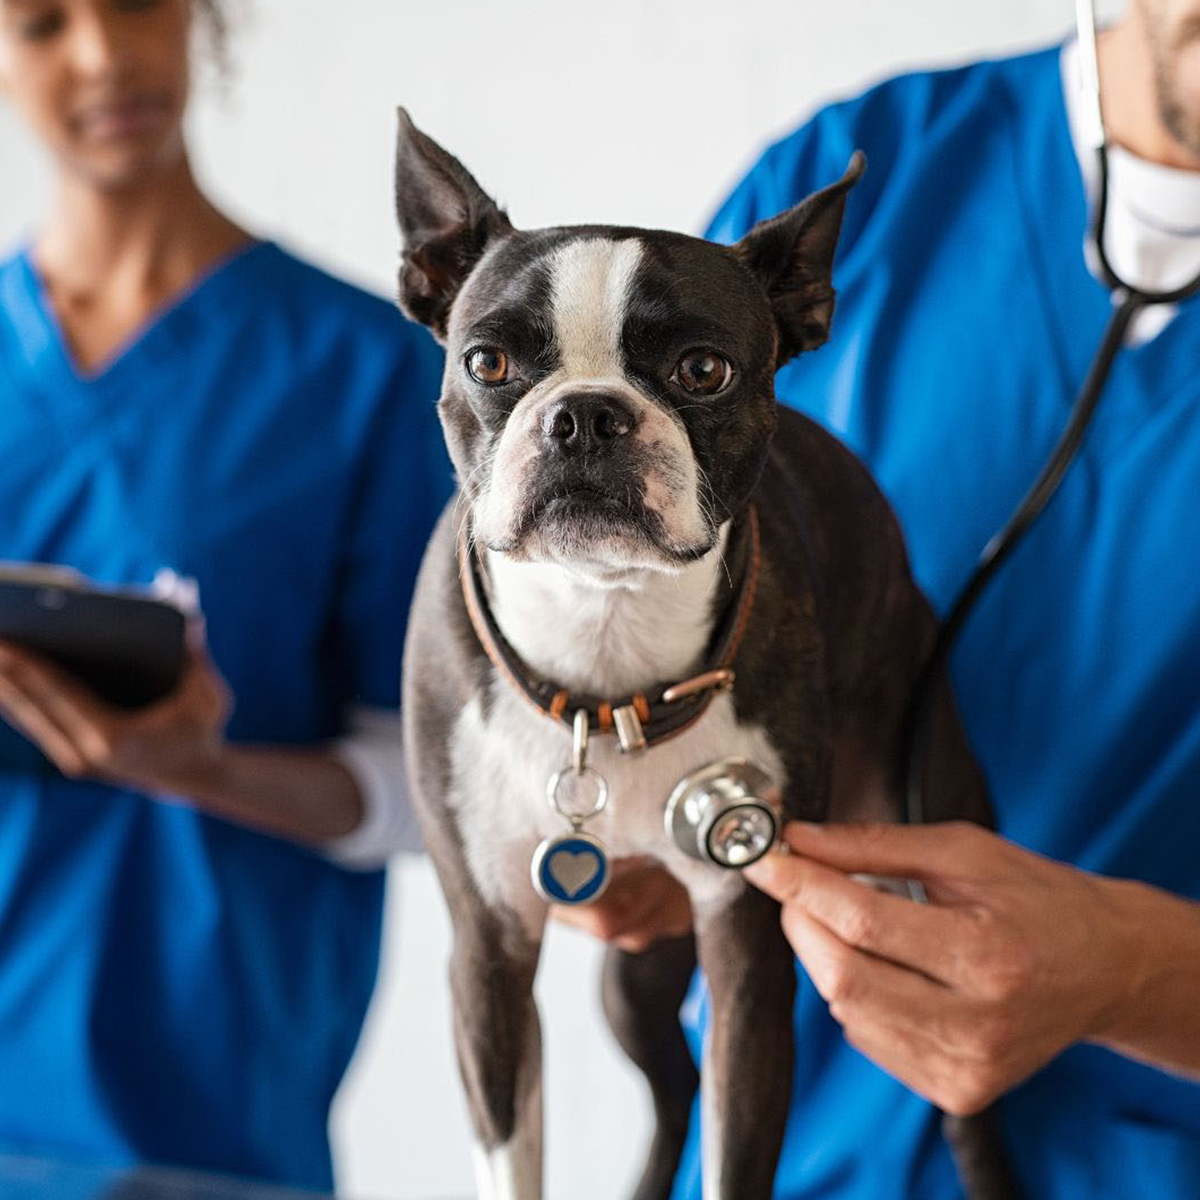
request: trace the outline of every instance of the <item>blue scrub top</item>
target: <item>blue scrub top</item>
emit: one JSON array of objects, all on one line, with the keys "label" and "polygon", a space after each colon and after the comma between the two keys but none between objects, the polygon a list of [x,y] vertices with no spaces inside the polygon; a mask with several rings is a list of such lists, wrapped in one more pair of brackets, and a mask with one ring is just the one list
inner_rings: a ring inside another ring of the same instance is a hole
[{"label": "blue scrub top", "polygon": [[[867,151],[867,175],[850,195],[834,275],[838,296],[830,344],[780,370],[778,395],[840,435],[868,464],[899,513],[918,580],[944,614],[987,541],[1016,506],[1055,443],[1110,313],[1110,297],[1084,265],[1086,202],[1065,113],[1057,47],[1030,56],[896,79],[826,111],[767,151],[720,209],[709,236],[727,242],[841,175],[854,147]],[[1200,300],[1193,299],[1151,343],[1122,351],[1086,443],[1057,497],[987,591],[964,631],[951,665],[967,732],[987,774],[1002,834],[1023,845],[1096,872],[1142,880],[1200,900],[1200,578],[1195,527],[1200,501]],[[1066,1052],[1002,1101],[1009,1153],[1030,1197],[1080,1200],[1200,1197],[1200,1087],[1090,1046]],[[810,984],[803,980],[796,1008],[797,1061],[793,1107],[775,1195],[863,1200],[957,1197],[961,1194],[932,1109],[849,1047]],[[700,1197],[695,1129],[673,1196]]]},{"label": "blue scrub top", "polygon": [[[430,338],[387,304],[306,266],[271,243],[256,243],[226,260],[157,318],[95,378],[77,374],[27,254],[0,266],[0,558],[64,563],[110,583],[146,584],[162,566],[198,579],[211,653],[237,699],[228,734],[237,740],[309,746],[339,733],[351,704],[396,707],[406,612],[422,547],[453,482],[435,413],[443,357]],[[356,1043],[377,968],[384,873],[352,873],[294,845],[117,788],[65,780],[45,770],[0,770],[0,1151],[119,1163],[151,1161],[222,1170],[315,1189],[332,1184],[326,1127],[329,1104]]]}]

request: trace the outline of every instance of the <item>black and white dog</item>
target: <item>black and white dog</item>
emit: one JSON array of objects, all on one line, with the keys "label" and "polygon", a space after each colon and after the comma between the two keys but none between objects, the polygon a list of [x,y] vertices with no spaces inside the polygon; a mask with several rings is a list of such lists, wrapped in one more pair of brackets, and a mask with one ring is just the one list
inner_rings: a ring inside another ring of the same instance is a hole
[{"label": "black and white dog", "polygon": [[[404,311],[431,328],[449,351],[439,410],[461,490],[439,524],[421,570],[404,667],[406,738],[419,820],[452,914],[454,1031],[476,1137],[478,1193],[487,1200],[533,1200],[541,1195],[540,1037],[532,987],[549,899],[581,901],[602,890],[609,857],[653,855],[686,886],[694,908],[698,953],[711,989],[712,1019],[702,1071],[705,1200],[768,1200],[790,1100],[794,958],[781,933],[778,906],[729,869],[680,847],[663,815],[680,781],[711,764],[775,781],[769,799],[783,819],[897,819],[901,810],[900,763],[905,710],[936,633],[936,619],[911,579],[901,534],[883,498],[855,457],[813,423],[776,403],[772,381],[779,365],[827,340],[834,303],[830,271],[847,193],[863,168],[857,156],[842,179],[727,248],[675,233],[597,226],[518,231],[455,159],[400,115],[396,193],[404,247],[399,290]],[[648,1076],[659,1122],[638,1200],[667,1197],[697,1080],[676,1017],[696,953],[691,941],[667,941],[641,955],[609,952],[605,1004],[622,1044]],[[984,786],[945,686],[935,697],[926,754],[926,817],[990,821]],[[752,819],[740,859],[735,835],[729,865],[764,849]],[[984,1160],[967,1121],[967,1157]]]}]

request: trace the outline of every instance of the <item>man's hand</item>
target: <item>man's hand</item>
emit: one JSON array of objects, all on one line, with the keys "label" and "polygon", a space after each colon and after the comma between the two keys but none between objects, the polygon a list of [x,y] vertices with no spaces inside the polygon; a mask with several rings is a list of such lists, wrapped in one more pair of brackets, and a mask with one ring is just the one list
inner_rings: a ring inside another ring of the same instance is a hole
[{"label": "man's hand", "polygon": [[146,708],[130,712],[108,704],[75,678],[38,655],[0,642],[0,713],[40,747],[65,775],[74,778],[91,778],[151,791],[185,794],[214,769],[231,705],[229,690],[204,651],[192,647],[180,684],[171,695]]},{"label": "man's hand", "polygon": [[687,892],[677,880],[651,858],[618,859],[613,865],[611,882],[602,896],[592,904],[571,906],[551,906],[552,915],[565,924],[579,928],[626,951],[640,953],[662,938],[677,936],[689,932],[692,926],[692,915]]},{"label": "man's hand", "polygon": [[[784,932],[850,1043],[904,1083],[951,1114],[976,1113],[1074,1042],[1091,1039],[1120,1043],[1143,999],[1149,976],[1145,948],[1156,937],[1149,897],[1185,911],[1196,934],[1198,908],[1136,884],[1094,876],[1035,855],[973,825],[953,823],[920,827],[789,825],[784,833],[791,855],[772,854],[744,872],[749,880],[781,901]],[[855,872],[921,880],[931,902],[925,906],[849,878]],[[1200,1046],[1200,1018],[1191,1018],[1191,1054]]]}]

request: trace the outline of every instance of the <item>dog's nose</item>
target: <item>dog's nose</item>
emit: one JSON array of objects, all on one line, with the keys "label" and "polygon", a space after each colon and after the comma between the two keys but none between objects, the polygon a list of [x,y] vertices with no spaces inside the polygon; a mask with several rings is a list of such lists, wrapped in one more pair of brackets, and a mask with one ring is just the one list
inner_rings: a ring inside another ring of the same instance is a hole
[{"label": "dog's nose", "polygon": [[550,406],[543,415],[541,424],[544,440],[552,451],[566,456],[603,453],[612,447],[616,440],[631,432],[635,423],[633,413],[623,402],[611,395],[600,393],[578,393],[565,396]]}]

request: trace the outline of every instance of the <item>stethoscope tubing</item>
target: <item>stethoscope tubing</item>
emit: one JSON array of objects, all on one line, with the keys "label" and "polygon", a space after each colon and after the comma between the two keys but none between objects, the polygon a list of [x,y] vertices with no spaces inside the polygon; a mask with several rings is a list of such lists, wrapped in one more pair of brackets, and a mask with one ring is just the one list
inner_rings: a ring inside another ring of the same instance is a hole
[{"label": "stethoscope tubing", "polygon": [[1076,455],[1096,409],[1114,361],[1134,317],[1148,303],[1141,292],[1128,291],[1113,312],[1062,434],[1037,478],[1003,528],[986,545],[977,564],[939,627],[935,642],[915,688],[903,737],[903,776],[905,791],[905,821],[917,825],[924,821],[924,790],[921,769],[924,761],[929,718],[933,699],[959,634],[985,589],[1053,498]]},{"label": "stethoscope tubing", "polygon": [[1140,290],[1126,283],[1111,265],[1105,246],[1108,203],[1108,160],[1106,147],[1102,142],[1096,147],[1099,184],[1092,239],[1102,281],[1113,292],[1114,308],[1063,431],[1039,475],[1003,528],[988,541],[976,566],[939,627],[934,646],[915,687],[902,734],[901,768],[904,793],[903,819],[910,824],[922,824],[925,816],[923,767],[933,698],[959,634],[988,584],[1050,502],[1078,452],[1133,319],[1146,307],[1163,304],[1178,304],[1200,293],[1200,274],[1179,288],[1161,291]]}]

